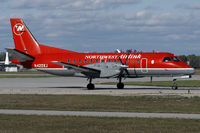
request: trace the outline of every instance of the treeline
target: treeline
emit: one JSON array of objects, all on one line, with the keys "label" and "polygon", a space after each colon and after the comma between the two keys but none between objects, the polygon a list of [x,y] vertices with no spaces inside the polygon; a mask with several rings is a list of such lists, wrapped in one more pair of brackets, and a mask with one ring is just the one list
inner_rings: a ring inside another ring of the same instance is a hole
[{"label": "treeline", "polygon": [[5,59],[5,54],[6,56],[5,52],[0,52],[0,61],[4,61]]},{"label": "treeline", "polygon": [[180,59],[185,62],[189,64],[191,67],[196,68],[200,68],[200,56],[197,56],[193,54],[194,55],[187,55],[189,56],[182,55],[178,56],[179,58]]},{"label": "treeline", "polygon": [[[6,53],[4,52],[0,52],[0,61],[5,61]],[[14,58],[10,53],[9,55],[9,60],[15,59]]]}]

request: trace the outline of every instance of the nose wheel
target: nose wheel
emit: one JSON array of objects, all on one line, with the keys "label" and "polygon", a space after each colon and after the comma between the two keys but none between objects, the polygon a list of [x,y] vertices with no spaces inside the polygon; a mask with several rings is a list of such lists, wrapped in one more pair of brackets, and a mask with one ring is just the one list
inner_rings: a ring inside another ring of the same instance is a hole
[{"label": "nose wheel", "polygon": [[92,83],[92,78],[89,79],[89,84],[87,86],[88,90],[94,90],[95,89],[95,85],[93,84]]},{"label": "nose wheel", "polygon": [[176,79],[173,79],[173,84],[172,88],[173,90],[177,90],[178,88],[178,86],[176,82]]}]

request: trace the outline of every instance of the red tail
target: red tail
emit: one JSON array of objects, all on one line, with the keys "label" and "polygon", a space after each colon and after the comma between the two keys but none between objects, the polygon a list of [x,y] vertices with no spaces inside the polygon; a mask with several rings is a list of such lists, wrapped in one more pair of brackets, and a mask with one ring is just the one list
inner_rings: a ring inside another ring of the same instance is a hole
[{"label": "red tail", "polygon": [[12,18],[10,19],[11,25],[13,36],[14,41],[15,45],[15,49],[16,49],[22,52],[32,56],[36,56],[42,54],[59,53],[70,53],[74,51],[70,51],[57,48],[47,46],[43,45],[40,45],[33,36],[29,30],[26,26],[22,19],[18,18]]},{"label": "red tail", "polygon": [[14,41],[15,45],[15,48],[20,51],[27,54],[34,56],[40,54],[41,54],[41,50],[39,45],[37,41],[34,39],[32,35],[27,28],[23,22],[22,19],[10,19],[11,25],[13,36]]}]

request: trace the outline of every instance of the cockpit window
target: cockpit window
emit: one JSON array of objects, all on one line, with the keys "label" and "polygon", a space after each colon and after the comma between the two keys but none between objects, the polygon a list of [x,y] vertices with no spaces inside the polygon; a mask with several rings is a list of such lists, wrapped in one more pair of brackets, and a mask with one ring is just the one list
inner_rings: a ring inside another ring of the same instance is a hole
[{"label": "cockpit window", "polygon": [[179,62],[181,60],[176,57],[171,57],[173,61]]},{"label": "cockpit window", "polygon": [[166,62],[171,61],[173,60],[169,57],[164,57],[163,62]]}]

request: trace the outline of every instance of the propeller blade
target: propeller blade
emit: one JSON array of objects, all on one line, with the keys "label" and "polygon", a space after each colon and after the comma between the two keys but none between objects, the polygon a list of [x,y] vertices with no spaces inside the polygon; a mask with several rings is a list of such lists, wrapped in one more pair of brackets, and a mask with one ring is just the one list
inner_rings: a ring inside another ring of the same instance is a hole
[{"label": "propeller blade", "polygon": [[127,69],[123,70],[128,74],[126,75],[130,75]]},{"label": "propeller blade", "polygon": [[123,64],[121,57],[120,59],[120,55],[118,58],[119,58],[121,64],[124,65],[124,62]]},{"label": "propeller blade", "polygon": [[128,52],[127,57],[125,63],[126,65],[130,54]]}]

